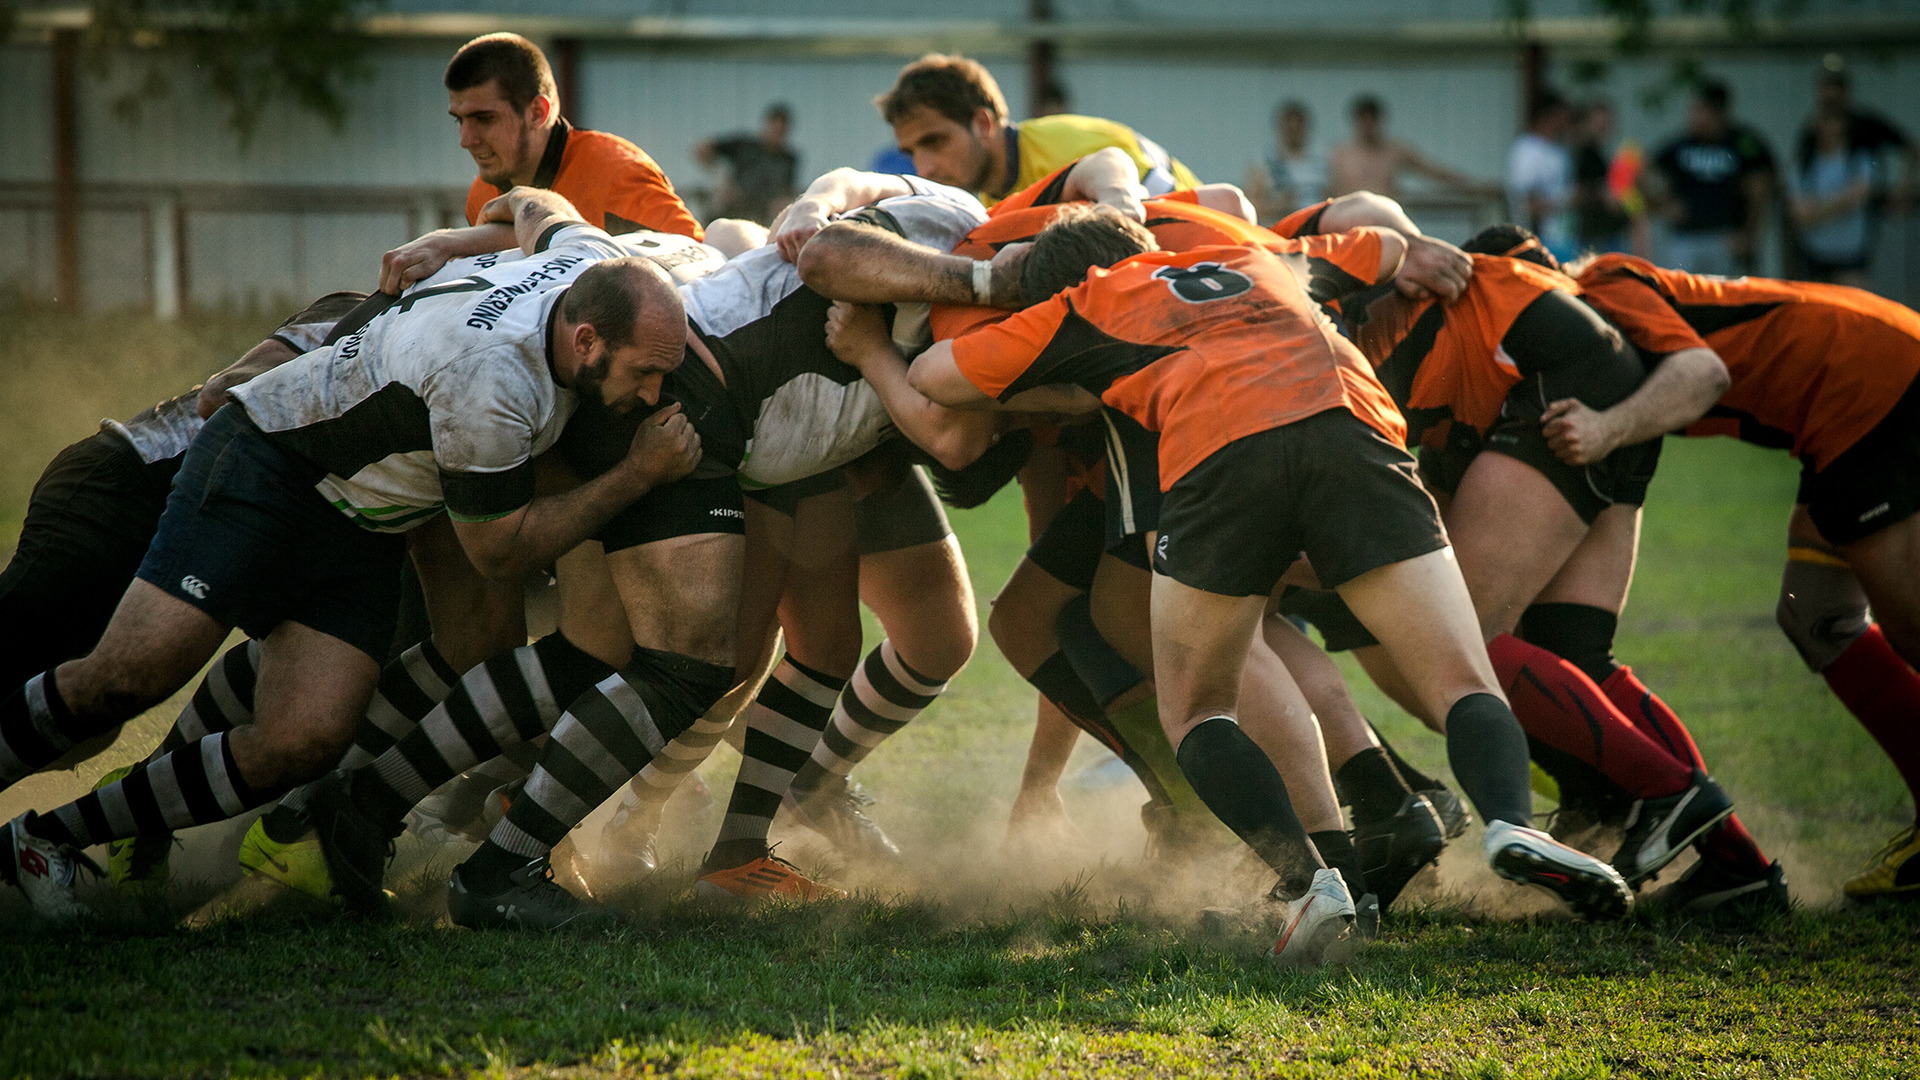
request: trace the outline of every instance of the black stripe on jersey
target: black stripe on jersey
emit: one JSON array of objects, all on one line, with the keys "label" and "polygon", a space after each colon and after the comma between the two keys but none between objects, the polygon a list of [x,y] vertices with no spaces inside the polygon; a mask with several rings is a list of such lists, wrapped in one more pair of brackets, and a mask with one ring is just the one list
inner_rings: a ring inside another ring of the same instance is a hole
[{"label": "black stripe on jersey", "polygon": [[1438,333],[1445,323],[1445,308],[1436,301],[1420,316],[1384,362],[1376,368],[1376,373],[1383,385],[1403,412],[1407,409],[1413,383],[1421,364],[1434,347]]},{"label": "black stripe on jersey", "polygon": [[504,516],[529,504],[535,494],[535,465],[529,460],[507,469],[493,472],[458,472],[442,468],[439,472],[444,500],[450,517],[463,521],[487,521]]},{"label": "black stripe on jersey", "polygon": [[559,118],[550,132],[547,145],[531,185],[536,188],[550,189],[557,178],[566,146],[572,127],[565,118]]},{"label": "black stripe on jersey", "polygon": [[534,254],[544,253],[549,249],[556,235],[565,228],[579,224],[579,222],[570,220],[555,223],[544,230],[537,240],[534,249]]},{"label": "black stripe on jersey", "polygon": [[1722,405],[1715,404],[1699,419],[1684,427],[1682,431],[1689,434],[1715,434],[1713,421],[1734,421],[1737,425],[1736,438],[1740,441],[1769,449],[1790,450],[1794,444],[1794,437],[1788,432],[1762,423],[1749,413]]},{"label": "black stripe on jersey", "polygon": [[1669,305],[1700,335],[1704,337],[1718,331],[1761,318],[1782,306],[1784,302],[1767,302],[1738,305],[1696,305],[1682,304],[1668,297]]},{"label": "black stripe on jersey", "polygon": [[[339,291],[324,295],[284,321],[278,329],[282,331],[292,327],[308,327],[331,324],[322,342],[329,343],[342,333],[339,329],[340,322],[348,317],[368,298],[367,294],[345,291]],[[306,347],[277,332],[272,336],[301,352],[306,352]]]},{"label": "black stripe on jersey", "polygon": [[399,297],[391,294],[377,292],[367,296],[343,315],[323,340],[322,345],[330,345],[361,330],[374,318],[389,309],[399,301]]},{"label": "black stripe on jersey", "polygon": [[[1068,178],[1072,170],[1070,168],[1059,171],[1052,181],[1037,195],[1031,204],[1036,206],[1057,204],[1064,201]],[[1148,221],[1146,226],[1151,228],[1154,222]]]},{"label": "black stripe on jersey", "polygon": [[1330,202],[1313,213],[1294,233],[1295,237],[1317,235],[1322,232],[1321,223],[1324,214],[1330,205]]},{"label": "black stripe on jersey", "polygon": [[1123,341],[1105,333],[1072,309],[1069,301],[1069,312],[1038,358],[1000,394],[1002,402],[1023,391],[1041,386],[1063,383],[1073,383],[1100,395],[1118,378],[1142,370],[1157,360],[1180,350],[1183,346],[1149,345]]},{"label": "black stripe on jersey", "polygon": [[396,381],[381,388],[339,416],[285,431],[266,433],[276,445],[337,476],[350,478],[362,469],[397,453],[433,450],[429,411],[424,401],[405,385]]},{"label": "black stripe on jersey", "polygon": [[881,209],[877,205],[867,207],[846,216],[841,220],[851,221],[879,228],[905,238],[905,231],[896,218],[888,211]]}]

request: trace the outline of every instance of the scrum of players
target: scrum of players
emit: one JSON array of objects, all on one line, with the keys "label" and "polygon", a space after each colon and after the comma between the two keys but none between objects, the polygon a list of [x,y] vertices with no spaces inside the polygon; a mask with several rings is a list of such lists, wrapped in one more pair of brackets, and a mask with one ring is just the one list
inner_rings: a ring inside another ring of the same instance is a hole
[{"label": "scrum of players", "polygon": [[[1459,247],[1425,236],[1393,200],[1363,193],[1316,204],[1264,229],[1232,185],[1205,185],[1157,145],[1110,121],[1060,115],[1013,125],[991,75],[957,56],[916,61],[876,103],[921,176],[829,172],[767,229],[728,220],[701,229],[638,147],[562,121],[546,60],[523,38],[493,34],[464,46],[446,71],[452,111],[478,166],[465,228],[438,231],[386,254],[376,292],[323,296],[206,384],[64,450],[42,476],[0,598],[7,621],[36,628],[0,674],[0,788],[100,751],[126,723],[208,671],[162,743],[79,798],[7,823],[0,872],[49,921],[84,916],[76,874],[104,844],[116,888],[164,886],[175,831],[260,811],[239,852],[246,870],[377,916],[391,843],[402,831],[480,841],[448,877],[449,917],[466,927],[591,925],[611,917],[592,885],[652,872],[662,805],[724,737],[743,759],[695,890],[717,898],[844,896],[773,853],[768,833],[781,809],[853,863],[900,858],[850,773],[935,701],[973,654],[978,633],[965,561],[941,504],[974,507],[1017,478],[1025,491],[1032,545],[994,604],[990,635],[1040,699],[1009,842],[1030,841],[1065,821],[1056,783],[1082,731],[1113,751],[1145,786],[1150,858],[1178,861],[1232,837],[1271,871],[1276,962],[1310,968],[1378,932],[1380,912],[1479,815],[1487,866],[1590,920],[1623,919],[1655,875],[1690,847],[1699,858],[1658,902],[1749,917],[1790,907],[1782,869],[1747,832],[1678,715],[1612,651],[1663,435],[1719,433],[1794,452],[1804,464],[1777,615],[1785,634],[1920,791],[1920,388],[1920,314],[1849,287],[1689,275],[1616,254],[1562,266],[1525,230],[1499,225]],[[1405,762],[1356,707],[1328,651],[1352,651],[1379,687],[1442,738],[1459,794]],[[1845,887],[1860,898],[1920,891],[1920,838],[1907,829]],[[558,597],[557,628],[529,645],[525,580],[544,571]],[[608,800],[618,800],[593,862],[554,850]],[[1534,766],[1558,781],[1562,807],[1548,833],[1531,813]],[[886,633],[864,653],[862,603]]]}]

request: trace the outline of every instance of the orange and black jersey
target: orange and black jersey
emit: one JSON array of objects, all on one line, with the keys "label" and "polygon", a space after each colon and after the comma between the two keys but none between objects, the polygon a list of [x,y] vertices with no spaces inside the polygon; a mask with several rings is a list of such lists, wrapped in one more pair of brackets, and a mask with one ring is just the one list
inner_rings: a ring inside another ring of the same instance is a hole
[{"label": "orange and black jersey", "polygon": [[1766,446],[1789,449],[1821,470],[1883,420],[1920,373],[1920,313],[1862,290],[1842,286],[1752,278],[1722,279],[1663,269],[1631,256],[1605,254],[1583,271],[1579,279],[1584,295],[1645,352],[1659,356],[1700,346],[1714,350],[1726,365],[1732,383],[1718,405],[1686,431],[1691,435],[1731,435]]},{"label": "orange and black jersey", "polygon": [[[564,118],[555,124],[531,186],[555,191],[569,200],[587,222],[615,236],[640,230],[678,234],[701,240],[704,233],[653,159],[632,142],[608,133],[572,127]],[[505,191],[478,177],[470,187],[465,213],[470,223],[477,223],[482,206]]]},{"label": "orange and black jersey", "polygon": [[[961,373],[984,394],[1003,400],[1037,385],[1077,384],[1159,435],[1160,482],[1163,491],[1205,458],[1237,439],[1271,429],[1342,407],[1395,441],[1405,440],[1405,424],[1364,358],[1307,294],[1298,271],[1283,257],[1261,246],[1207,246],[1184,252],[1153,252],[1090,271],[1087,281],[1025,311],[953,341],[954,358]],[[1358,232],[1328,239],[1371,250],[1372,275],[1378,271],[1379,234]]]},{"label": "orange and black jersey", "polygon": [[[1378,272],[1378,246],[1350,243],[1335,237],[1309,237],[1293,240],[1229,214],[1198,205],[1192,191],[1180,191],[1145,201],[1146,224],[1163,251],[1186,251],[1205,246],[1257,245],[1282,254],[1301,256],[1292,263],[1308,283],[1309,294],[1322,304],[1366,285]],[[989,209],[989,220],[971,232],[952,253],[987,260],[1006,245],[1031,241],[1064,207],[1067,166]],[[931,323],[935,339],[948,340],[1006,317],[1006,311],[976,306],[935,306]]]}]

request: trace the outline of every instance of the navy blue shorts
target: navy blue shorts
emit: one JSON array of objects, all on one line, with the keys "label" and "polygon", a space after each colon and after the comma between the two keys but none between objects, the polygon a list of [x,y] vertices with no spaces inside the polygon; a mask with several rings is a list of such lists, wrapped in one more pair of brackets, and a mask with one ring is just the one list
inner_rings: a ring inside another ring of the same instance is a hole
[{"label": "navy blue shorts", "polygon": [[277,448],[253,424],[240,406],[229,404],[215,414],[185,454],[157,531],[136,576],[257,639],[288,620],[335,637],[379,660],[386,656],[394,637],[405,537],[362,529],[329,504],[315,489],[317,469]]}]

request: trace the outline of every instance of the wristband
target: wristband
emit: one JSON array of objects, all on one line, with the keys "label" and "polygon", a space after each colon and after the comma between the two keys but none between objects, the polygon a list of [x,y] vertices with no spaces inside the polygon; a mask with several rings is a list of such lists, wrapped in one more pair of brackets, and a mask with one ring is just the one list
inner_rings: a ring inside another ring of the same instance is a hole
[{"label": "wristband", "polygon": [[992,263],[987,260],[974,260],[972,264],[972,285],[975,302],[982,306],[991,306],[992,296],[991,282],[992,278]]}]

